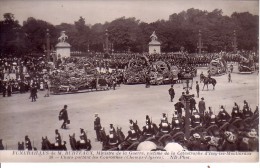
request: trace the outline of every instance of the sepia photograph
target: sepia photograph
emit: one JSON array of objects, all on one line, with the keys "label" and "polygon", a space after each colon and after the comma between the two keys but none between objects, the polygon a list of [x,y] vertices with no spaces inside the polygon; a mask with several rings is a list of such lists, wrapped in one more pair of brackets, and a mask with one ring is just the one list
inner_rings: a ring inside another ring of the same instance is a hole
[{"label": "sepia photograph", "polygon": [[240,163],[259,163],[259,0],[253,0],[138,0],[20,0],[0,0],[0,162],[129,162],[184,163],[194,162],[199,163],[229,162]]}]

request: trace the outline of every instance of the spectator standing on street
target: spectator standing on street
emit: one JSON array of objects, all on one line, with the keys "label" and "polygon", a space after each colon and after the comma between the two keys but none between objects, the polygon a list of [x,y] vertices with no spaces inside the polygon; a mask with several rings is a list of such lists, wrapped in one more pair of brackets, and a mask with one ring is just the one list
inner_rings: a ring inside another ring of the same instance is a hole
[{"label": "spectator standing on street", "polygon": [[231,73],[229,71],[228,78],[228,82],[232,82],[231,75]]},{"label": "spectator standing on street", "polygon": [[201,101],[200,100],[198,106],[200,115],[204,116],[205,114],[204,113],[206,109],[205,102],[204,103],[204,99],[202,96]]},{"label": "spectator standing on street", "polygon": [[63,124],[61,126],[62,129],[66,129],[66,125],[68,121],[68,120],[67,105],[64,105],[64,108],[60,111],[59,115],[59,119],[62,120],[63,120]]},{"label": "spectator standing on street", "polygon": [[199,99],[199,86],[198,81],[196,81],[196,86],[197,96]]},{"label": "spectator standing on street", "polygon": [[173,88],[173,85],[171,85],[171,88],[167,91],[169,91],[170,99],[170,100],[172,103],[175,96],[175,92]]}]

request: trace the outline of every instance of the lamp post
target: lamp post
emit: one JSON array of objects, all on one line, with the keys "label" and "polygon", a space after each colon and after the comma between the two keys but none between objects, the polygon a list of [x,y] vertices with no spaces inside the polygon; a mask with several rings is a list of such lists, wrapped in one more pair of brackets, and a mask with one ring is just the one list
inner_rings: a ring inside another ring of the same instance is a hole
[{"label": "lamp post", "polygon": [[185,116],[185,136],[187,140],[190,136],[190,100],[192,97],[193,96],[189,94],[189,89],[192,89],[193,82],[193,78],[191,74],[190,73],[186,73],[182,79],[183,86],[183,90],[184,89],[186,90],[186,94],[184,95],[185,105],[186,103]]},{"label": "lamp post", "polygon": [[50,38],[49,29],[47,29],[46,32],[46,46],[47,48],[46,49],[47,61],[50,61]]}]

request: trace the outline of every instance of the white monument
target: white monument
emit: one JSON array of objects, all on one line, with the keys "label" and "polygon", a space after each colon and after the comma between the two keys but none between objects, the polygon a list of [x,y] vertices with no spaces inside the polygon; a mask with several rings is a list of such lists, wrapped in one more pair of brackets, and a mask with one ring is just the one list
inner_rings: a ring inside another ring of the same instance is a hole
[{"label": "white monument", "polygon": [[65,31],[63,31],[62,30],[61,35],[58,39],[59,43],[55,46],[56,48],[56,54],[58,58],[70,57],[70,51],[71,45],[65,41],[67,40],[65,39],[68,39],[68,37],[65,33]]},{"label": "white monument", "polygon": [[149,43],[149,54],[160,54],[161,52],[161,43],[156,39],[158,39],[155,33],[155,30],[150,37],[151,39],[151,41]]}]

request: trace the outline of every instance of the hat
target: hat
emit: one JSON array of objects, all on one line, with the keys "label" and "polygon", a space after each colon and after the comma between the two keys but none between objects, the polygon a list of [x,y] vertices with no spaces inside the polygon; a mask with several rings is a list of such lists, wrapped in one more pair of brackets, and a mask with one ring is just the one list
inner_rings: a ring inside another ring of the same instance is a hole
[{"label": "hat", "polygon": [[98,116],[98,113],[93,114],[96,116]]},{"label": "hat", "polygon": [[110,124],[110,126],[113,126],[113,124]]},{"label": "hat", "polygon": [[68,107],[66,106],[68,105],[64,105],[64,108]]},{"label": "hat", "polygon": [[201,100],[204,100],[204,97],[202,97]]}]

